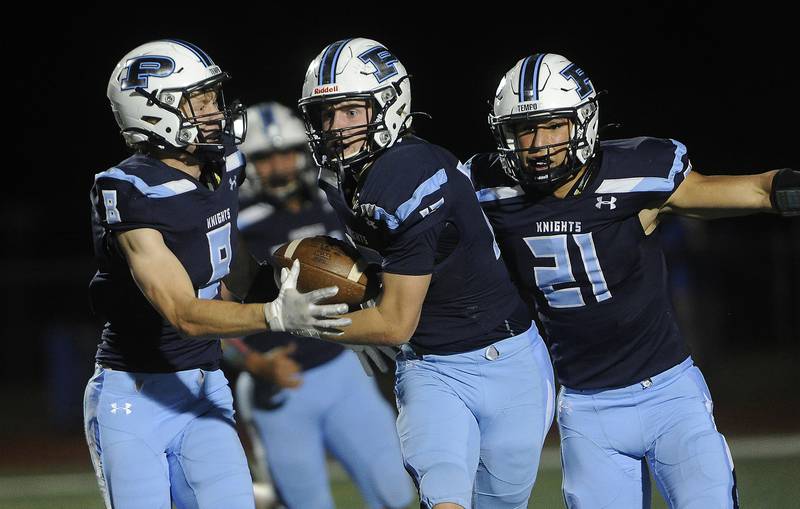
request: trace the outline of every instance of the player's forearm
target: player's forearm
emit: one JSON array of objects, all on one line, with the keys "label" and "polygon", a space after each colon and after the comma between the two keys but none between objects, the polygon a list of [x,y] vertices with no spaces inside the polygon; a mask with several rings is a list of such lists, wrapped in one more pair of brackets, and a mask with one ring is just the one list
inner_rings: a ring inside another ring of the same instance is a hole
[{"label": "player's forearm", "polygon": [[262,304],[240,304],[215,300],[193,299],[179,307],[170,321],[183,336],[193,339],[217,339],[221,337],[229,337],[244,336],[265,331],[267,327]]},{"label": "player's forearm", "polygon": [[687,217],[702,219],[711,219],[740,216],[761,212],[768,212],[772,211],[770,196],[772,181],[776,171],[771,171],[760,174],[735,176],[731,175],[703,176],[675,201],[667,204],[662,212],[678,214]]},{"label": "player's forearm", "polygon": [[336,342],[361,345],[362,344],[386,346],[397,346],[408,341],[413,331],[407,333],[407,328],[398,324],[394,324],[381,312],[380,307],[375,307],[357,311],[343,316],[352,320],[352,324],[343,329],[344,334],[336,337],[325,337],[325,339]]}]

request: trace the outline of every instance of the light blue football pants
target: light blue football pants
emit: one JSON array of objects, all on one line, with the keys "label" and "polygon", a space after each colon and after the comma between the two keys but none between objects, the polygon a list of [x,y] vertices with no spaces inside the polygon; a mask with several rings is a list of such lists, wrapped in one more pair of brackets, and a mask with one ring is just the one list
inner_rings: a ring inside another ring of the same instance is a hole
[{"label": "light blue football pants", "polygon": [[399,412],[397,426],[406,468],[417,483],[422,507],[430,508],[442,502],[456,503],[465,508],[513,509],[526,507],[536,478],[543,440],[552,422],[555,395],[552,368],[547,350],[534,326],[525,333],[472,352],[450,355],[416,355],[406,344],[397,359],[396,395]]},{"label": "light blue football pants", "polygon": [[[269,464],[269,470],[279,496],[289,509],[332,509],[334,505],[326,464],[326,449],[342,464],[358,487],[368,507],[372,509],[389,508],[404,508],[412,501],[413,493],[409,478],[404,470],[394,423],[396,414],[380,394],[374,381],[367,377],[353,352],[347,350],[330,361],[302,373],[303,384],[297,388],[283,390],[275,396],[284,403],[274,410],[252,409],[253,420]],[[253,381],[247,375],[239,378],[237,385],[237,405],[247,404],[247,384]]]},{"label": "light blue football pants", "polygon": [[84,400],[85,431],[97,478],[107,507],[117,509],[170,509],[173,502],[180,509],[254,509],[253,487],[245,455],[234,426],[231,390],[222,371],[189,370],[172,373],[133,373],[106,369],[98,366],[86,389]]},{"label": "light blue football pants", "polygon": [[561,388],[558,401],[558,422],[561,439],[564,499],[569,509],[605,508],[622,509],[642,509],[650,506],[650,486],[645,460],[648,462],[659,489],[670,508],[693,509],[738,508],[732,460],[724,437],[717,431],[714,423],[710,393],[700,371],[688,357],[684,362],[644,381],[627,387],[604,390],[576,390]]}]

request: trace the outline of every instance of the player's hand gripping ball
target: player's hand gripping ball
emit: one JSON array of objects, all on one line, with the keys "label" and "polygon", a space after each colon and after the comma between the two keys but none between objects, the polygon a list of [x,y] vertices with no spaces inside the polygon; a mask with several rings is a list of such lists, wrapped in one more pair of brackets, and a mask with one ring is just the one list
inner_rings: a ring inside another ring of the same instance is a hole
[{"label": "player's hand gripping ball", "polygon": [[345,303],[355,306],[377,296],[380,285],[377,271],[363,259],[355,248],[340,240],[326,236],[316,236],[291,241],[279,247],[272,256],[277,270],[281,267],[290,268],[295,259],[300,261],[300,270],[297,287],[300,292],[304,293],[324,287],[335,286],[339,288],[338,294],[320,302],[320,304]]}]

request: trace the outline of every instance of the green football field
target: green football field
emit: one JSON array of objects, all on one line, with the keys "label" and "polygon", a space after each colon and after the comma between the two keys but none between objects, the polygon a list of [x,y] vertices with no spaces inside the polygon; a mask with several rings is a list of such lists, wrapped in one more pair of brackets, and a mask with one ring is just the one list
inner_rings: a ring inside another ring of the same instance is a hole
[{"label": "green football field", "polygon": [[[797,507],[800,499],[800,435],[732,440],[731,447],[735,459],[741,505],[744,508],[771,508],[780,509]],[[94,481],[94,476],[88,471],[72,472],[13,474],[0,477],[0,507],[8,509],[102,509],[103,505]],[[548,447],[543,455],[539,476],[529,508],[563,508],[560,490],[560,474],[557,451]],[[340,469],[334,466],[331,473],[335,498],[339,509],[360,509],[364,506],[356,490]],[[654,487],[652,508],[662,508],[666,507]]]}]

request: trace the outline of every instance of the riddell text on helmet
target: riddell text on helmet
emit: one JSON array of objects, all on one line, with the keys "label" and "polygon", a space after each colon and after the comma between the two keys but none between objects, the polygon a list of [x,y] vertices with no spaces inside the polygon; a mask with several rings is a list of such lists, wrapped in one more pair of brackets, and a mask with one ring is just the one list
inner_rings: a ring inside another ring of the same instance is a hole
[{"label": "riddell text on helmet", "polygon": [[338,85],[331,86],[327,85],[325,86],[319,87],[315,87],[313,91],[313,95],[327,93],[338,92]]}]

